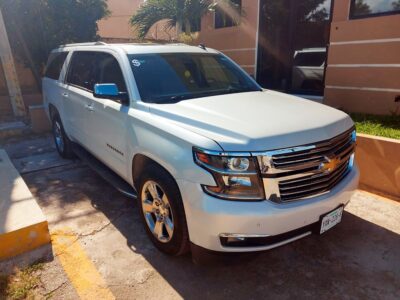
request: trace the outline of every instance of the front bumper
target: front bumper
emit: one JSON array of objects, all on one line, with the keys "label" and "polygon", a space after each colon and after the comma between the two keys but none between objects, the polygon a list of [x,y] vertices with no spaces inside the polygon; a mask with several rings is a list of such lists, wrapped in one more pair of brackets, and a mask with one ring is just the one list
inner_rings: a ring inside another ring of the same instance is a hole
[{"label": "front bumper", "polygon": [[281,235],[302,228],[306,228],[319,221],[320,216],[334,209],[340,205],[346,205],[358,186],[359,174],[358,169],[355,165],[351,172],[327,194],[308,199],[282,204],[278,204],[268,200],[256,202],[232,201],[217,199],[204,193],[199,184],[184,180],[177,180],[181,192],[185,210],[190,239],[193,244],[210,250],[222,252],[246,252],[267,250],[287,243],[310,234],[310,231],[303,232],[297,236],[291,237],[286,240],[264,246],[240,247],[222,246],[220,238],[220,234],[234,234],[255,236],[259,235],[263,237]]}]

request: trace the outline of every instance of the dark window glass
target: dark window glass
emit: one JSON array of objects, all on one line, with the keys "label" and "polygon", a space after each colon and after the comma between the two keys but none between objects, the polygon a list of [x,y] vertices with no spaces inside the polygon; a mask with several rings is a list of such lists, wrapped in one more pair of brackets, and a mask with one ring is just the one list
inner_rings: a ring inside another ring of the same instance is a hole
[{"label": "dark window glass", "polygon": [[238,19],[240,18],[240,14],[242,2],[241,0],[231,0],[232,4],[237,8],[233,9],[227,5],[224,1],[220,1],[217,6],[215,10],[215,28],[219,28],[230,27],[238,25]]},{"label": "dark window glass", "polygon": [[374,0],[351,0],[351,11],[350,16],[353,18],[367,17],[372,16],[376,16],[390,14],[400,13],[400,0],[378,0],[380,1]]},{"label": "dark window glass", "polygon": [[93,91],[94,84],[96,83],[96,52],[84,51],[79,52],[74,52],[72,57],[72,61],[69,68],[67,79],[67,83],[80,87],[84,88],[90,91]]},{"label": "dark window glass", "polygon": [[329,40],[331,5],[331,0],[308,1],[304,0],[281,0],[277,1],[265,0],[260,0],[259,39],[257,74],[257,80],[263,87],[280,91],[297,94],[322,95],[324,88],[324,63],[326,59],[326,46]]},{"label": "dark window glass", "polygon": [[127,92],[126,86],[122,72],[119,64],[115,57],[110,54],[106,53],[98,53],[97,60],[97,65],[99,74],[98,75],[98,79],[95,83],[112,83],[116,84],[120,92]]},{"label": "dark window glass", "polygon": [[61,70],[65,60],[68,54],[68,52],[55,52],[50,54],[47,64],[45,75],[45,77],[52,78],[50,79],[58,80],[60,75]]},{"label": "dark window glass", "polygon": [[133,73],[141,96],[142,101],[162,103],[174,102],[186,99],[217,95],[250,91],[259,91],[260,87],[242,70],[235,65],[228,59],[222,55],[214,54],[178,53],[167,53],[165,54],[134,54],[128,55]]},{"label": "dark window glass", "polygon": [[127,92],[126,86],[122,72],[118,62],[114,56],[108,53],[103,52],[85,51],[78,51],[73,54],[67,77],[67,83],[92,91],[96,83],[112,83],[116,84],[120,92]]}]

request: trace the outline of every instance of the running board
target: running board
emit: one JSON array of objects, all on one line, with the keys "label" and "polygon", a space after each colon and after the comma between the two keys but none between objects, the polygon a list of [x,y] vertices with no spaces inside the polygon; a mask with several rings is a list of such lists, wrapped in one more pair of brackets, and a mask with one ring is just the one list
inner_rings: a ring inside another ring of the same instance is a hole
[{"label": "running board", "polygon": [[92,169],[124,195],[133,198],[137,199],[137,194],[136,190],[132,187],[124,180],[118,175],[81,146],[73,142],[73,152],[85,163]]}]

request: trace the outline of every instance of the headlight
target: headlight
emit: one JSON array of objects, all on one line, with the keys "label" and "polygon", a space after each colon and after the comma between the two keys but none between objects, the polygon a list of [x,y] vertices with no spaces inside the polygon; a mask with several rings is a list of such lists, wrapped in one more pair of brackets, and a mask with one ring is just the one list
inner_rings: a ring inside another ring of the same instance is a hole
[{"label": "headlight", "polygon": [[194,159],[197,164],[211,173],[216,181],[216,186],[212,186],[202,185],[204,191],[213,196],[225,199],[234,200],[260,200],[264,199],[264,191],[261,178],[259,175],[258,167],[256,157],[251,157],[250,154],[232,153],[216,153],[196,148],[194,148]]}]

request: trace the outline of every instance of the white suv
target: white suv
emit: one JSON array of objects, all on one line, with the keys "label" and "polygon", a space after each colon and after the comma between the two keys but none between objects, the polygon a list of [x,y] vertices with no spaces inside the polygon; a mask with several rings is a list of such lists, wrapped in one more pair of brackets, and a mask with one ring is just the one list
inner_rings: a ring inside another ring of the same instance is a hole
[{"label": "white suv", "polygon": [[359,172],[354,163],[355,136],[354,125],[349,115],[330,107],[285,94],[263,89],[235,63],[223,54],[210,48],[181,45],[141,45],[90,43],[62,46],[51,53],[43,83],[44,102],[51,120],[57,149],[62,157],[70,157],[78,144],[136,191],[142,219],[150,239],[161,251],[173,255],[183,254],[191,248],[197,250],[206,249],[221,252],[244,252],[266,250],[305,237],[313,232],[322,233],[340,222],[344,206],[348,203],[358,184]]}]

